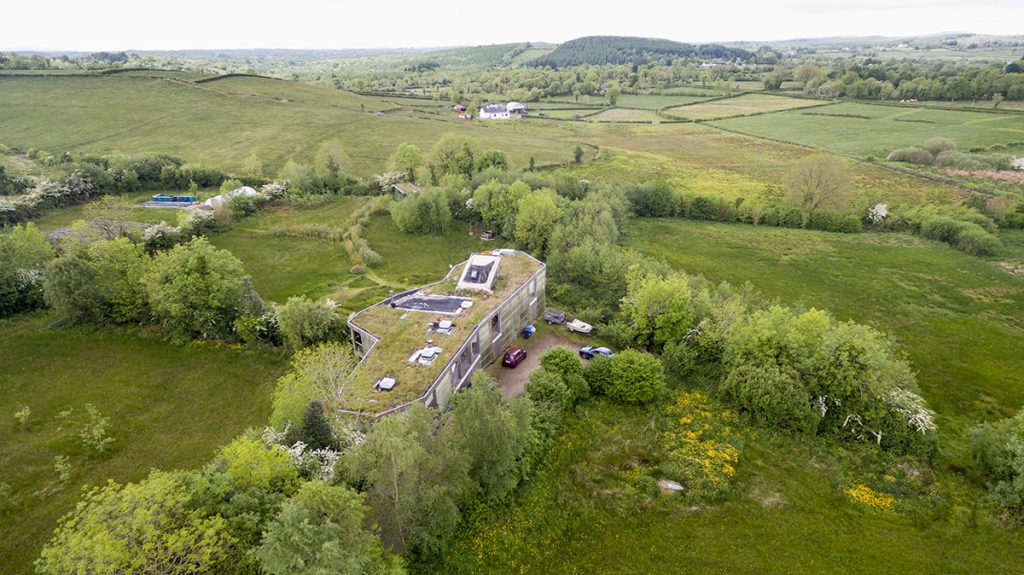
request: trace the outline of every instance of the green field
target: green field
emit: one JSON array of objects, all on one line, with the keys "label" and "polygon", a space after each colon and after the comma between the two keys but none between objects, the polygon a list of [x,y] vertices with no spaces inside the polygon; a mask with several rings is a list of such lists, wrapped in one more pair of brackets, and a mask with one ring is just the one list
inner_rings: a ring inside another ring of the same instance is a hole
[{"label": "green field", "polygon": [[[233,349],[212,344],[173,346],[153,334],[125,329],[103,330],[52,326],[53,315],[29,315],[0,322],[0,447],[0,481],[11,485],[10,509],[0,519],[0,562],[6,575],[29,573],[31,564],[56,525],[56,520],[75,505],[82,486],[106,483],[108,478],[121,482],[141,479],[153,468],[169,469],[194,468],[208,461],[215,451],[247,428],[262,425],[269,415],[272,384],[287,368],[286,356],[273,352]],[[57,430],[56,414],[68,407],[83,413],[87,402],[93,403],[109,419],[114,442],[108,455],[95,456]],[[54,457],[68,454],[73,469],[69,482],[61,485],[54,470]],[[32,409],[27,429],[18,428],[12,415],[22,404]]]},{"label": "green field", "polygon": [[656,113],[649,110],[622,108],[612,108],[588,117],[588,120],[599,122],[637,122],[658,123],[661,119]]},{"label": "green field", "polygon": [[932,137],[943,137],[951,139],[964,151],[972,147],[1024,141],[1024,115],[929,109],[907,106],[842,103],[812,110],[783,112],[747,118],[736,118],[714,122],[718,126],[750,134],[793,142],[853,156],[884,158],[894,149],[919,144]]},{"label": "green field", "polygon": [[739,96],[707,102],[679,106],[665,110],[667,114],[691,120],[707,120],[737,116],[741,116],[823,105],[823,101],[793,98],[768,94],[745,94]]},{"label": "green field", "polygon": [[506,123],[478,123],[435,117],[425,118],[403,108],[374,116],[374,111],[395,107],[385,101],[336,90],[262,78],[231,78],[198,84],[178,80],[114,75],[105,77],[81,75],[57,77],[0,76],[0,144],[23,147],[36,147],[57,154],[64,152],[151,152],[177,155],[189,161],[238,171],[251,154],[260,158],[271,175],[289,158],[309,162],[322,142],[336,137],[346,146],[354,174],[366,176],[380,171],[396,147],[403,142],[415,143],[427,151],[447,131],[474,138],[482,148],[506,149],[514,166],[524,166],[532,155],[540,165],[570,161],[573,148],[560,141],[557,125],[529,134],[522,127]]},{"label": "green field", "polygon": [[[648,179],[663,179],[670,182],[677,190],[701,194],[713,193],[732,199],[743,197],[775,201],[784,195],[787,176],[794,163],[814,153],[804,148],[726,132],[705,125],[693,124],[671,124],[651,125],[572,123],[581,130],[581,139],[600,146],[603,155],[598,160],[571,169],[585,178],[627,182]],[[871,164],[846,161],[853,180],[853,196],[845,208],[857,211],[882,200],[893,206],[918,205],[924,203],[946,204],[958,200],[957,190],[953,187],[894,172]]]},{"label": "green field", "polygon": [[[653,110],[658,110],[702,101],[709,97],[696,94],[664,95],[622,94],[618,96],[616,105],[620,107]],[[607,105],[608,101],[606,97],[596,95],[592,96],[582,95],[577,98],[566,96],[560,96],[547,98],[541,103],[568,103],[580,105],[593,105],[600,106]]]}]

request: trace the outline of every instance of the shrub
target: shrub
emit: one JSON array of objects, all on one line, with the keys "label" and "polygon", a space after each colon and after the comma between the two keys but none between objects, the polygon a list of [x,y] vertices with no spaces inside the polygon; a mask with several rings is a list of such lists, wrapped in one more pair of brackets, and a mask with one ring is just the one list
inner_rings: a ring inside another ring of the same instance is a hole
[{"label": "shrub", "polygon": [[752,416],[753,420],[761,424],[777,425],[781,427],[798,431],[815,433],[818,422],[816,412],[810,409],[811,401],[810,395],[800,383],[796,374],[793,370],[781,367],[771,362],[756,364],[745,364],[731,370],[720,386],[719,391],[723,398]]},{"label": "shrub", "polygon": [[144,276],[154,316],[174,340],[181,342],[197,337],[225,337],[230,334],[245,290],[242,280],[245,275],[241,262],[229,252],[216,248],[202,238],[197,238],[186,244],[179,245],[154,257],[152,269]]},{"label": "shrub", "polygon": [[148,317],[148,296],[142,280],[151,267],[151,261],[144,249],[126,238],[120,238],[110,241],[100,241],[87,244],[74,244],[68,247],[65,253],[47,266],[43,282],[46,301],[61,314],[75,322],[125,323],[140,322]]},{"label": "shrub", "polygon": [[559,410],[566,408],[572,400],[572,393],[566,385],[562,377],[556,372],[541,368],[534,371],[530,374],[526,387],[526,392],[529,398],[536,403],[550,406]]},{"label": "shrub", "polygon": [[292,349],[296,349],[325,342],[338,337],[341,331],[341,319],[334,310],[333,302],[326,304],[320,304],[304,296],[290,297],[286,302],[277,309],[277,322],[284,342]]},{"label": "shrub", "polygon": [[413,234],[444,233],[450,226],[453,219],[446,195],[440,190],[427,190],[398,201],[392,202],[389,208],[393,220],[398,228],[404,233]]},{"label": "shrub", "polygon": [[626,193],[634,211],[640,217],[662,217],[672,215],[675,201],[671,187],[665,182],[654,183],[649,182],[630,186]]},{"label": "shrub", "polygon": [[592,393],[596,395],[605,395],[613,378],[611,359],[601,355],[597,355],[587,363],[584,369],[584,376]]},{"label": "shrub", "polygon": [[664,368],[660,361],[653,355],[635,350],[626,350],[618,353],[610,359],[610,378],[605,393],[611,399],[618,402],[638,404],[651,402],[663,392],[665,387],[665,377]]},{"label": "shrub", "polygon": [[978,228],[971,228],[963,231],[958,235],[955,246],[962,251],[971,255],[988,256],[995,255],[1002,249],[1003,245],[999,238]]},{"label": "shrub", "polygon": [[589,397],[590,393],[589,385],[583,375],[583,365],[577,354],[572,350],[563,346],[556,346],[542,355],[540,359],[540,364],[544,369],[560,375],[571,396],[570,402],[575,403]]},{"label": "shrub", "polygon": [[273,345],[277,345],[282,342],[282,338],[276,312],[272,308],[259,315],[254,314],[244,315],[235,320],[234,329],[243,343],[265,343]]},{"label": "shrub", "polygon": [[986,482],[992,499],[1005,508],[1018,512],[1024,511],[1024,409],[1013,417],[992,423],[984,423],[972,428],[968,436],[971,459],[975,468]]},{"label": "shrub", "polygon": [[737,209],[735,204],[724,198],[719,196],[697,196],[693,198],[690,208],[690,217],[694,219],[723,222],[737,221],[738,217]]},{"label": "shrub", "polygon": [[949,152],[955,152],[957,148],[956,144],[950,139],[939,137],[927,139],[922,145],[922,147],[934,156],[938,156],[940,153]]},{"label": "shrub", "polygon": [[930,165],[934,162],[934,158],[933,154],[924,148],[916,147],[907,147],[909,148],[898,149],[891,152],[887,158],[887,161],[902,162],[926,165]]},{"label": "shrub", "polygon": [[40,307],[43,303],[42,271],[47,262],[53,258],[55,254],[45,235],[31,222],[23,226],[17,226],[5,233],[0,233],[0,318]]}]

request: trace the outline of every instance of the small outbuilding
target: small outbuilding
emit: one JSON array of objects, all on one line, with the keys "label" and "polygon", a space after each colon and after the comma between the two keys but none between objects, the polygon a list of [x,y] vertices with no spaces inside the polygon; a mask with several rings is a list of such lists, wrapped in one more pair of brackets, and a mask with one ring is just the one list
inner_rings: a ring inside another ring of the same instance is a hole
[{"label": "small outbuilding", "polygon": [[411,182],[399,182],[392,184],[392,194],[395,199],[401,199],[416,194],[420,193],[421,189],[420,187]]},{"label": "small outbuilding", "polygon": [[511,114],[524,115],[526,112],[526,108],[524,104],[517,102],[510,102],[506,104],[506,110]]}]

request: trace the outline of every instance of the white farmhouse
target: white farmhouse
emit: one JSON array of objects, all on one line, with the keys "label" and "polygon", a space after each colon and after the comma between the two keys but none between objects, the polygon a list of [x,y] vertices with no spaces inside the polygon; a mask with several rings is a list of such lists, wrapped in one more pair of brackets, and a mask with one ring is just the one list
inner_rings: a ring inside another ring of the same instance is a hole
[{"label": "white farmhouse", "polygon": [[515,114],[522,115],[526,113],[526,106],[521,103],[513,101],[506,104],[506,110],[511,114]]},{"label": "white farmhouse", "polygon": [[506,119],[510,119],[510,114],[506,105],[502,104],[487,104],[480,108],[479,115],[480,119],[485,120]]}]

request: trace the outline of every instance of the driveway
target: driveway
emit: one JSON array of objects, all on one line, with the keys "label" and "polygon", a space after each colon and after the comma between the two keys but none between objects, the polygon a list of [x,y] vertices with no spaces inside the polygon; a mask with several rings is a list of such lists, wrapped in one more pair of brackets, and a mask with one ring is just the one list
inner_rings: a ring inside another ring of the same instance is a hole
[{"label": "driveway", "polygon": [[542,330],[533,337],[527,340],[519,338],[514,345],[527,351],[527,358],[514,369],[504,368],[497,361],[488,371],[496,379],[498,388],[505,399],[517,396],[523,393],[530,373],[539,367],[540,356],[553,347],[560,345],[566,346],[574,351],[578,349],[578,345],[568,338],[563,328],[552,330]]}]

